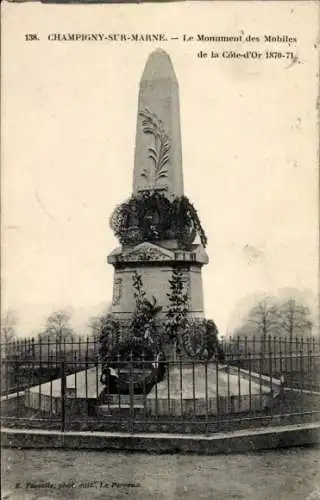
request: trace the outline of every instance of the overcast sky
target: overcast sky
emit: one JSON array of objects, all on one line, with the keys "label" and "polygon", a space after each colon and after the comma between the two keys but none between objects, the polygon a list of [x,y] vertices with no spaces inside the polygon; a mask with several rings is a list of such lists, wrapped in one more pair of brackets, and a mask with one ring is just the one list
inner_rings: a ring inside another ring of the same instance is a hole
[{"label": "overcast sky", "polygon": [[[295,2],[295,8],[288,2],[240,5],[230,2],[224,4],[195,2],[162,5],[58,6],[35,4],[6,4],[3,8],[3,182],[3,257],[2,264],[4,305],[17,311],[21,336],[37,331],[47,315],[56,307],[72,307],[75,327],[84,329],[86,318],[111,300],[113,268],[106,263],[106,256],[118,245],[107,223],[113,208],[131,195],[138,89],[139,82],[147,57],[160,44],[150,43],[49,42],[46,35],[53,32],[166,32],[170,37],[184,33],[237,34],[241,31],[263,37],[264,33],[296,35],[298,43],[290,48],[287,44],[271,44],[270,49],[295,50],[299,62],[213,59],[203,60],[195,57],[201,49],[221,51],[223,45],[169,41],[161,45],[171,57],[180,87],[182,143],[185,193],[195,205],[208,236],[209,265],[203,268],[204,292],[206,316],[215,319],[222,333],[233,326],[240,303],[257,292],[275,294],[287,287],[305,291],[310,299],[318,290],[318,257],[317,94],[318,90],[317,9],[316,2]],[[24,42],[24,32],[39,32],[39,42]],[[235,44],[226,48],[242,51],[253,46]],[[256,44],[254,48],[263,51],[268,47]]]}]

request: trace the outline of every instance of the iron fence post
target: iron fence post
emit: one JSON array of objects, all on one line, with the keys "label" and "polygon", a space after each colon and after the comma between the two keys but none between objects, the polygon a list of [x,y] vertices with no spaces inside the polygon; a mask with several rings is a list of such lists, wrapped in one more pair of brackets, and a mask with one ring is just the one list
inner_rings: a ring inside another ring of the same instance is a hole
[{"label": "iron fence post", "polygon": [[249,352],[248,355],[249,374],[249,411],[251,414],[252,410],[252,361],[251,352]]},{"label": "iron fence post", "polygon": [[283,414],[284,408],[284,402],[285,384],[285,376],[282,374],[281,373],[280,380],[280,410],[281,414]]},{"label": "iron fence post", "polygon": [[273,372],[272,353],[272,338],[270,334],[268,337],[268,341],[269,359],[269,369],[270,385],[271,391],[273,394]]},{"label": "iron fence post", "polygon": [[66,421],[65,416],[66,418],[65,412],[65,408],[66,388],[66,378],[65,361],[63,357],[62,357],[60,361],[60,366],[61,386],[61,431],[65,433],[65,425]]},{"label": "iron fence post", "polygon": [[133,397],[134,391],[133,385],[134,383],[133,378],[134,374],[133,367],[133,353],[131,350],[130,354],[129,365],[129,389],[130,409],[130,414],[131,432],[132,430],[133,425],[132,423],[134,415],[134,395]]},{"label": "iron fence post", "polygon": [[215,361],[215,365],[216,385],[216,404],[217,418],[219,421],[220,415],[220,405],[219,382],[219,369],[218,360],[216,357]]}]

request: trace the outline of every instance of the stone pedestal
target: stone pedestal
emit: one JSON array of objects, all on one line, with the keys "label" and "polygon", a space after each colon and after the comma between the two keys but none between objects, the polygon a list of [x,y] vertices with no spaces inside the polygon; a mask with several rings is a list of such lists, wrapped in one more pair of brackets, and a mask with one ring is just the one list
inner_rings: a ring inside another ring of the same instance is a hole
[{"label": "stone pedestal", "polygon": [[169,291],[169,280],[175,267],[179,267],[183,272],[185,283],[185,290],[189,297],[189,314],[195,317],[203,317],[204,313],[203,300],[203,291],[201,269],[203,265],[208,263],[208,256],[201,245],[194,244],[189,251],[181,250],[177,248],[169,248],[151,243],[145,242],[133,247],[129,248],[121,247],[116,249],[108,256],[108,262],[114,266],[114,273],[113,296],[111,312],[118,318],[128,318],[134,313],[136,305],[133,293],[133,275],[136,271],[141,277],[146,295],[149,300],[154,296],[157,300],[157,304],[163,308],[159,316],[164,315],[169,304],[168,295]]}]

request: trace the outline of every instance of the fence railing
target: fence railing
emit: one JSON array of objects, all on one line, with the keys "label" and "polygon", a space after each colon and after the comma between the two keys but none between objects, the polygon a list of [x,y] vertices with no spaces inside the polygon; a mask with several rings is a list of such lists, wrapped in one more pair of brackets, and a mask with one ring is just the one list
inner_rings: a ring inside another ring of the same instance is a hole
[{"label": "fence railing", "polygon": [[282,337],[267,335],[268,336],[238,337],[222,338],[221,343],[222,347],[225,352],[239,354],[244,354],[250,352],[253,354],[260,353],[284,353],[290,355],[302,351],[305,353],[312,352],[320,352],[320,337],[318,336],[305,337],[297,336],[293,337],[281,336]]},{"label": "fence railing", "polygon": [[11,359],[42,361],[51,360],[51,361],[60,360],[62,356],[72,361],[75,359],[83,360],[87,358],[94,359],[97,357],[99,349],[99,340],[92,337],[79,337],[81,336],[64,339],[54,338],[41,339],[29,338],[17,340],[13,342],[3,343],[1,347],[2,358]]},{"label": "fence railing", "polygon": [[144,359],[136,361],[132,357],[125,361],[118,359],[107,385],[100,383],[103,367],[94,350],[86,349],[83,357],[73,355],[79,351],[71,351],[72,356],[63,355],[69,351],[58,350],[59,355],[53,358],[40,351],[33,359],[4,359],[2,365],[2,420],[7,425],[32,426],[65,429],[154,430],[154,426],[163,431],[195,432],[219,430],[249,426],[267,425],[279,418],[281,423],[318,418],[320,409],[320,387],[319,380],[320,352],[315,348],[302,349],[313,344],[300,344],[300,350],[289,354],[282,349],[254,354],[249,349],[243,353],[225,349],[225,359],[222,365],[215,359],[205,362],[176,358],[158,362],[156,367],[158,375],[154,374],[155,367]]},{"label": "fence railing", "polygon": [[[220,343],[225,352],[243,353],[245,352],[258,353],[263,351],[268,352],[285,352],[308,351],[320,352],[320,336],[297,336],[291,337],[266,335],[268,336],[252,336],[222,337]],[[64,338],[52,337],[41,338],[37,337],[20,338],[14,341],[4,342],[1,345],[2,352],[11,355],[18,354],[28,356],[37,357],[41,353],[45,356],[46,353],[56,354],[62,351],[70,352],[68,351],[83,353],[89,350],[98,350],[99,346],[98,336],[81,336],[75,335]]]},{"label": "fence railing", "polygon": [[[56,377],[60,370],[59,365],[61,360],[69,364],[67,369],[77,371],[83,370],[88,363],[96,363],[99,359],[99,341],[93,337],[79,337],[63,339],[53,338],[41,339],[28,338],[2,344],[1,349],[1,358],[10,362],[11,368],[8,372],[5,385],[2,377],[1,393],[27,387],[33,382],[37,372],[41,375],[41,380],[45,381]],[[238,365],[242,368],[249,369],[249,364],[251,370],[266,375],[286,373],[292,383],[298,383],[299,373],[310,373],[320,367],[314,359],[320,352],[320,339],[315,337],[299,338],[269,337],[232,337],[222,340],[221,348],[229,363]]]}]

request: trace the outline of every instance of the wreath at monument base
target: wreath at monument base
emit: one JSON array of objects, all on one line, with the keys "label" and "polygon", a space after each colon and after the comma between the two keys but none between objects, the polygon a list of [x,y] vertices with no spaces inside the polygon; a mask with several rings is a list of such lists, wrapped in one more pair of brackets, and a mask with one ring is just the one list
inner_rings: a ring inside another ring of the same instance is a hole
[{"label": "wreath at monument base", "polygon": [[165,357],[163,352],[155,349],[145,343],[138,343],[130,341],[116,345],[110,350],[106,359],[102,366],[101,383],[106,386],[104,392],[110,395],[115,394],[120,394],[124,395],[133,394],[148,394],[155,384],[163,380],[165,372]]},{"label": "wreath at monument base", "polygon": [[181,336],[181,343],[184,351],[189,358],[202,362],[208,361],[214,357],[220,362],[224,362],[224,353],[221,347],[218,337],[218,330],[213,320],[203,320],[189,320],[185,322],[185,326]]}]

